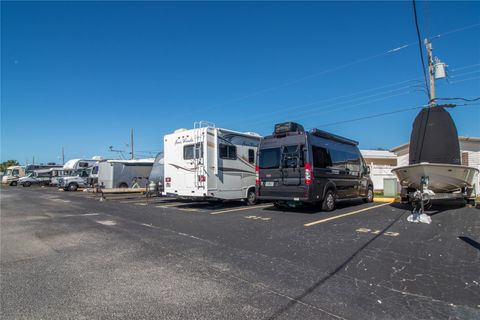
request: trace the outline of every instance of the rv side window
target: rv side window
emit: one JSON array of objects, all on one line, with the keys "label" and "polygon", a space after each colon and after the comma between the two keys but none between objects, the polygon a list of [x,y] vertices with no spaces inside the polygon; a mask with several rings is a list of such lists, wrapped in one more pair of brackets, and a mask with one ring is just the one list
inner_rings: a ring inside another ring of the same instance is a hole
[{"label": "rv side window", "polygon": [[230,159],[235,160],[236,158],[236,146],[221,144],[219,146],[220,154],[220,158],[225,159]]},{"label": "rv side window", "polygon": [[93,167],[92,172],[92,174],[98,174],[98,170],[99,168],[100,167],[97,166]]},{"label": "rv side window", "polygon": [[[203,158],[203,143],[199,143],[197,144],[185,145],[184,147],[183,154],[184,160],[189,160],[194,159]],[[195,149],[194,147],[195,145]]]},{"label": "rv side window", "polygon": [[259,160],[259,168],[262,169],[274,169],[279,168],[280,164],[280,148],[271,148],[267,149],[263,149],[260,151]]},{"label": "rv side window", "polygon": [[254,163],[255,161],[255,151],[253,149],[249,149],[248,152],[248,162],[250,163]]},{"label": "rv side window", "polygon": [[327,150],[327,149],[321,147],[313,146],[312,145],[313,160],[314,168],[326,168],[332,166],[332,162],[330,156],[330,155]]},{"label": "rv side window", "polygon": [[304,167],[304,157],[303,146],[299,146],[295,145],[296,146],[285,146],[283,149],[283,157],[282,166],[285,168],[295,168],[300,167]]}]

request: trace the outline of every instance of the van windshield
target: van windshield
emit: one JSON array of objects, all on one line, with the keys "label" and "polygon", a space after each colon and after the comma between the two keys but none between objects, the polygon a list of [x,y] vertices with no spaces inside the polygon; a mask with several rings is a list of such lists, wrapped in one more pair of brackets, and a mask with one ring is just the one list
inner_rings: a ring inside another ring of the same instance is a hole
[{"label": "van windshield", "polygon": [[279,168],[280,164],[280,148],[272,148],[268,149],[262,149],[260,153],[259,160],[259,168],[262,169],[270,169]]}]

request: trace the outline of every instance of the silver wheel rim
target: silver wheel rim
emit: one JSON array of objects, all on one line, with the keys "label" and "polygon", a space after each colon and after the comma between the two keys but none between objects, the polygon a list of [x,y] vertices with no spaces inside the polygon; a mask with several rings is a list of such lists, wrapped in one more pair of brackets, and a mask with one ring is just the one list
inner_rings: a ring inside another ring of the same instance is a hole
[{"label": "silver wheel rim", "polygon": [[371,201],[373,198],[373,192],[370,188],[368,191],[368,196],[367,196],[369,201]]},{"label": "silver wheel rim", "polygon": [[255,200],[255,193],[251,192],[250,192],[248,196],[248,198],[249,202],[253,203]]},{"label": "silver wheel rim", "polygon": [[333,195],[331,194],[330,193],[327,197],[327,206],[329,209],[333,208],[334,202]]}]

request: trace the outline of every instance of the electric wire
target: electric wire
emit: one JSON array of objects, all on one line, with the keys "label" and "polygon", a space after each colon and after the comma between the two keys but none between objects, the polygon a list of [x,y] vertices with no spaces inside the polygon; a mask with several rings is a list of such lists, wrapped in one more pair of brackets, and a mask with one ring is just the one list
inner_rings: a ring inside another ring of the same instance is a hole
[{"label": "electric wire", "polygon": [[[398,109],[393,111],[376,114],[372,114],[367,116],[357,118],[346,120],[323,124],[324,125],[318,126],[321,127],[333,126],[335,125],[353,122],[385,116],[399,113],[418,109],[427,108],[431,109],[436,107],[429,107],[429,105],[423,105],[421,106],[415,106]],[[449,105],[445,107],[458,107],[467,106],[480,105],[479,103],[469,103],[471,104]]]},{"label": "electric wire", "polygon": [[426,71],[426,67],[423,53],[421,37],[419,28],[418,24],[418,20],[416,6],[416,1],[412,0],[413,6],[414,17],[416,29],[417,38],[418,42],[420,57],[421,58],[422,70],[424,75],[425,85],[427,89],[428,95],[429,98],[430,96],[430,92],[428,84],[427,76]]}]

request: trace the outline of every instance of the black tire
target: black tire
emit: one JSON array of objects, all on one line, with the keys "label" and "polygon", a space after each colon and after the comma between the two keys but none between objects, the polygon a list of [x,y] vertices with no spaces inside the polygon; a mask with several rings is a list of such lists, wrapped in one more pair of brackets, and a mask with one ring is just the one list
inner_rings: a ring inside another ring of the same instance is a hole
[{"label": "black tire", "polygon": [[70,183],[68,186],[68,191],[77,191],[78,187],[79,186],[75,183]]},{"label": "black tire", "polygon": [[18,182],[16,181],[12,181],[10,184],[10,186],[17,186]]},{"label": "black tire", "polygon": [[23,187],[29,187],[33,184],[32,183],[28,181],[24,183],[23,182]]},{"label": "black tire", "polygon": [[370,203],[373,202],[374,198],[374,194],[373,189],[372,187],[368,187],[367,193],[367,197],[362,200],[366,203]]},{"label": "black tire", "polygon": [[119,184],[119,188],[128,188],[128,184],[124,182],[123,182]]},{"label": "black tire", "polygon": [[255,205],[257,202],[256,194],[255,193],[255,189],[249,189],[247,193],[246,204],[249,206]]},{"label": "black tire", "polygon": [[324,199],[322,203],[322,210],[325,211],[333,211],[335,208],[335,194],[332,190],[328,190],[325,195]]}]

